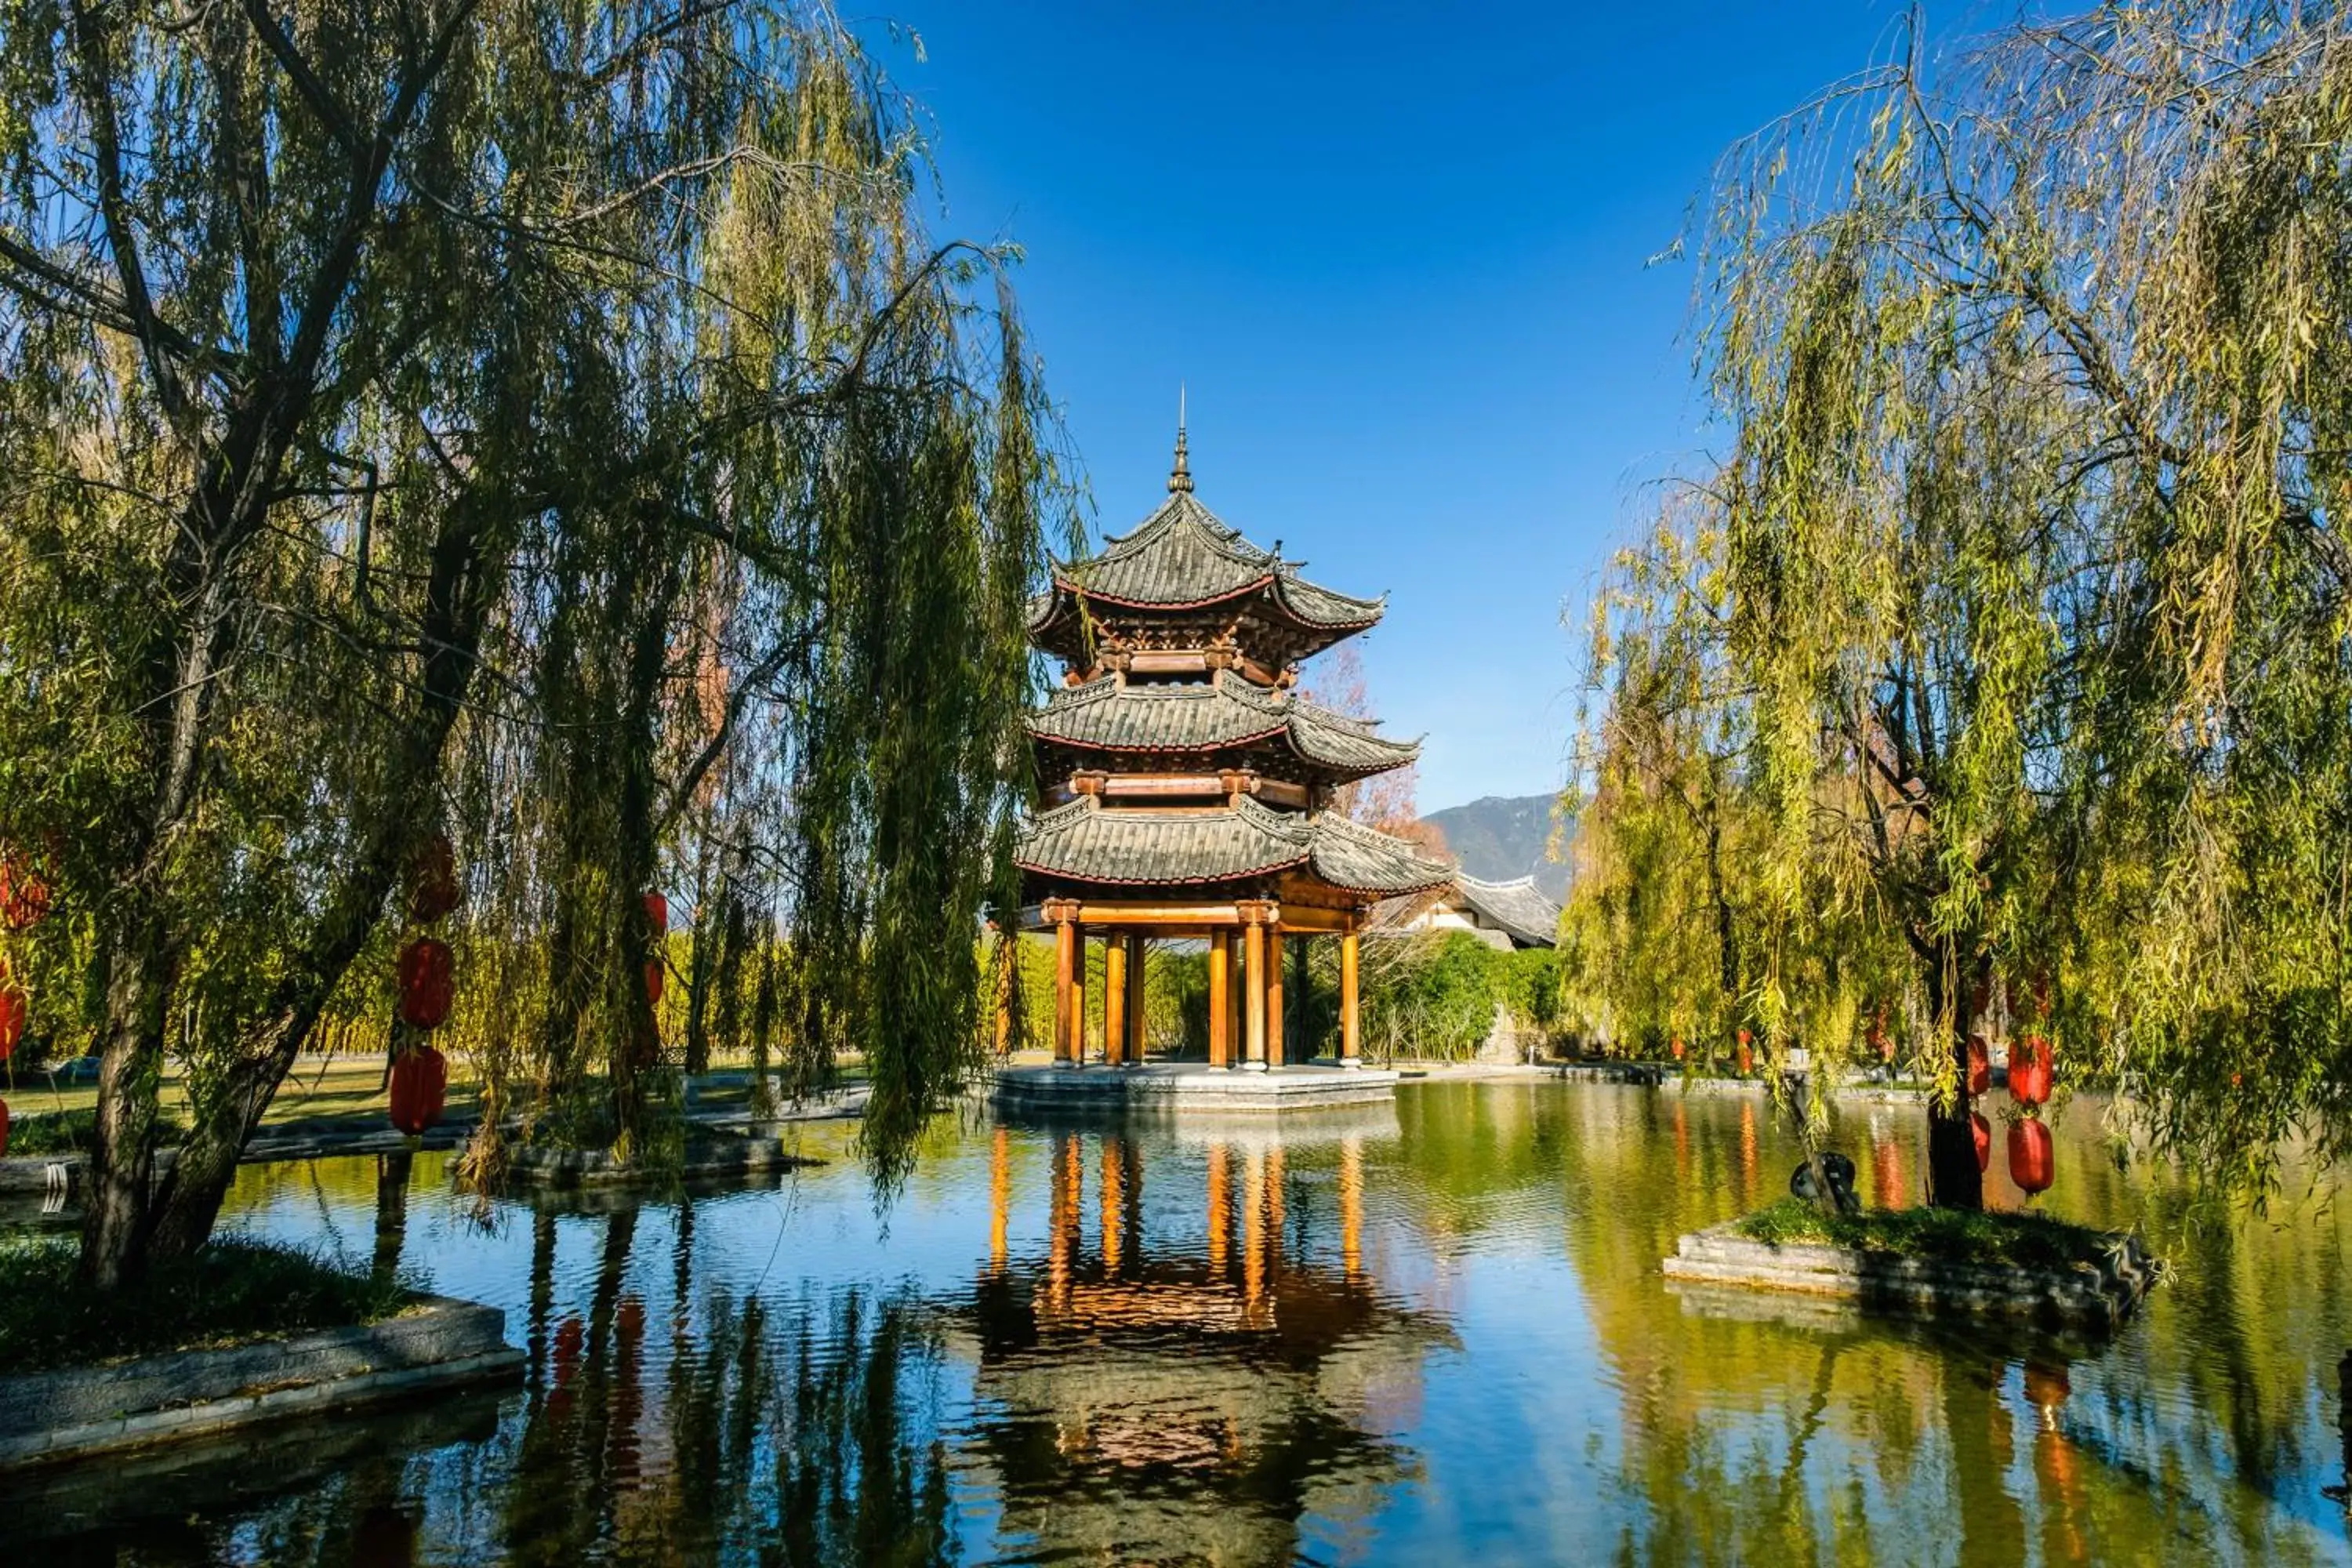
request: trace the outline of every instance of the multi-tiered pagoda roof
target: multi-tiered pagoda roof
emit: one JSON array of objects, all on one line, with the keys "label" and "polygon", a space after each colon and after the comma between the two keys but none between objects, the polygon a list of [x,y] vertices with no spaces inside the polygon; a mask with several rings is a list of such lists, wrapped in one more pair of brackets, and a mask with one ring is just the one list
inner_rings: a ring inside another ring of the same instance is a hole
[{"label": "multi-tiered pagoda roof", "polygon": [[1377,623],[1384,602],[1349,596],[1305,581],[1297,563],[1249,542],[1195,499],[1181,433],[1168,500],[1139,526],[1087,561],[1054,563],[1052,588],[1034,604],[1030,629],[1038,647],[1065,663],[1067,685],[1029,720],[1045,810],[1025,826],[1016,852],[1034,900],[1098,898],[1143,888],[1210,899],[1274,899],[1287,904],[1343,910],[1450,883],[1452,869],[1329,808],[1337,789],[1413,762],[1418,746],[1380,735],[1376,722],[1338,712],[1294,694],[1298,661]]},{"label": "multi-tiered pagoda roof", "polygon": [[1385,604],[1342,595],[1309,583],[1298,574],[1301,565],[1253,544],[1198,501],[1187,483],[1131,532],[1108,539],[1103,554],[1078,563],[1055,563],[1053,587],[1034,604],[1030,628],[1038,646],[1081,671],[1127,668],[1133,653],[1217,648],[1248,652],[1262,670],[1275,672],[1378,623]]}]

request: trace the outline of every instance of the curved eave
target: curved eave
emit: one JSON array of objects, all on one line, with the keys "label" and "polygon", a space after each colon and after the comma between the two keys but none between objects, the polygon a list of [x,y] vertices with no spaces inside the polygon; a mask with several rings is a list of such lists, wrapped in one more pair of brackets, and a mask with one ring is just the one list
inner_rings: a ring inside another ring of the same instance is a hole
[{"label": "curved eave", "polygon": [[[1373,732],[1373,727],[1297,699],[1277,699],[1247,688],[1121,689],[1098,683],[1058,693],[1046,708],[1024,721],[1034,742],[1093,753],[1202,757],[1280,740],[1301,763],[1340,780],[1362,779],[1410,764],[1418,758],[1419,743],[1392,741]],[[1234,723],[1206,737],[1177,740],[1125,736],[1102,718],[1119,713],[1125,705],[1147,707],[1165,704],[1198,704],[1231,718],[1255,718],[1258,723]]]},{"label": "curved eave", "polygon": [[1385,600],[1361,601],[1318,590],[1349,606],[1344,613],[1327,616],[1303,610],[1286,587],[1289,578],[1265,574],[1225,591],[1183,599],[1148,599],[1108,594],[1088,587],[1056,574],[1051,589],[1034,599],[1026,626],[1033,639],[1049,636],[1059,622],[1078,617],[1083,604],[1095,620],[1104,618],[1090,607],[1099,606],[1142,615],[1182,615],[1213,608],[1257,595],[1290,628],[1311,637],[1336,637],[1358,634],[1377,625],[1385,615]]},{"label": "curved eave", "polygon": [[[1088,799],[1034,817],[1025,826],[1013,858],[1021,870],[1038,877],[1089,886],[1205,886],[1252,880],[1301,868],[1333,889],[1373,900],[1427,890],[1451,882],[1453,869],[1422,858],[1408,843],[1326,813],[1308,818],[1276,813],[1245,798],[1224,810],[1183,817],[1101,808]],[[1041,854],[1036,847],[1058,842],[1059,854]]]}]

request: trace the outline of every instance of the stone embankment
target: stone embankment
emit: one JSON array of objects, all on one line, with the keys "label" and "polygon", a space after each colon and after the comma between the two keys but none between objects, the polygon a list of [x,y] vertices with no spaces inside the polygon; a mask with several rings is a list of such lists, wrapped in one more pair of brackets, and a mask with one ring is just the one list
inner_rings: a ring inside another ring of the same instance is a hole
[{"label": "stone embankment", "polygon": [[0,1377],[0,1470],[74,1460],[296,1417],[387,1403],[432,1391],[508,1380],[520,1374],[525,1354],[505,1344],[501,1310],[429,1295],[396,1317],[372,1324],[319,1331],[228,1348],[173,1352],[97,1365]]}]

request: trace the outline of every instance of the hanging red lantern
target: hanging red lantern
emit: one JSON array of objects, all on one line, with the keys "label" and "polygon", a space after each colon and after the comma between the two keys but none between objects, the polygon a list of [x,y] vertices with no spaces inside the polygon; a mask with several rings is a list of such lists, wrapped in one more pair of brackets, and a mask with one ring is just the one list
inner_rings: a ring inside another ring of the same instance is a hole
[{"label": "hanging red lantern", "polygon": [[454,1000],[454,955],[447,943],[433,938],[420,938],[407,944],[399,958],[400,1017],[413,1027],[429,1030],[439,1026],[446,1020]]},{"label": "hanging red lantern", "polygon": [[1685,1058],[1686,1047],[1683,1039],[1678,1036],[1671,1039],[1671,1049],[1673,1058],[1679,1062]]},{"label": "hanging red lantern", "polygon": [[2009,1089],[2013,1098],[2022,1106],[2039,1106],[2048,1100],[2052,1089],[2054,1066],[2051,1043],[2043,1037],[2029,1036],[2015,1044],[2011,1049],[2009,1071]]},{"label": "hanging red lantern", "polygon": [[402,1052],[394,1063],[390,1087],[390,1116],[393,1125],[406,1136],[416,1137],[436,1125],[442,1117],[446,1104],[447,1065],[444,1055],[429,1046],[415,1045]]},{"label": "hanging red lantern", "polygon": [[1737,1060],[1738,1075],[1745,1077],[1753,1071],[1753,1054],[1749,1031],[1743,1028],[1738,1031]]},{"label": "hanging red lantern", "polygon": [[2036,1118],[2022,1118],[2010,1124],[2007,1151],[2011,1177],[2021,1190],[2032,1195],[2045,1191],[2053,1180],[2053,1142],[2048,1125]]},{"label": "hanging red lantern", "polygon": [[0,855],[0,925],[13,931],[29,928],[46,916],[50,903],[50,891],[45,880],[36,873],[30,861],[20,854]]},{"label": "hanging red lantern", "polygon": [[644,895],[643,905],[648,924],[654,936],[657,940],[667,936],[668,930],[668,908],[665,895],[657,891],[649,891]]},{"label": "hanging red lantern", "polygon": [[25,993],[5,978],[5,965],[0,965],[0,1062],[6,1061],[21,1040],[28,1021],[29,1006]]},{"label": "hanging red lantern", "polygon": [[1972,1140],[1976,1158],[1980,1173],[1989,1169],[1991,1137],[1990,1123],[1981,1113],[1970,1112],[1970,1122]]},{"label": "hanging red lantern", "polygon": [[1966,1054],[1966,1093],[1971,1097],[1987,1093],[1990,1086],[1990,1062],[1988,1044],[1981,1035],[1971,1035],[1967,1042]]},{"label": "hanging red lantern", "polygon": [[418,844],[408,866],[408,905],[411,921],[424,925],[437,921],[455,910],[462,901],[463,891],[456,863],[453,845],[447,834],[435,831]]},{"label": "hanging red lantern", "polygon": [[649,1002],[657,1005],[664,995],[666,967],[662,962],[656,960],[646,963],[644,973],[645,984]]}]

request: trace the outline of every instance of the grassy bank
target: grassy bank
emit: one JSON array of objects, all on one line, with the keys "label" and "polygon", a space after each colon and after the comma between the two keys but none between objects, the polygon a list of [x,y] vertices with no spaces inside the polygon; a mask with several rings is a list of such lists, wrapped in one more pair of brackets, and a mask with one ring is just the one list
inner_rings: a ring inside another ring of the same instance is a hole
[{"label": "grassy bank", "polygon": [[1958,1262],[2058,1268],[2103,1259],[2115,1245],[2111,1234],[2040,1214],[1932,1208],[1869,1211],[1853,1215],[1831,1215],[1795,1197],[1786,1197],[1738,1221],[1738,1231],[1751,1239],[1776,1244],[1820,1244]]},{"label": "grassy bank", "polygon": [[192,1258],[159,1266],[139,1286],[121,1292],[95,1293],[79,1287],[74,1277],[78,1243],[68,1237],[0,1237],[0,1375],[105,1362],[181,1350],[215,1348],[324,1329],[376,1321],[399,1313],[408,1298],[397,1282],[342,1271],[297,1249],[243,1240],[217,1241]]}]

